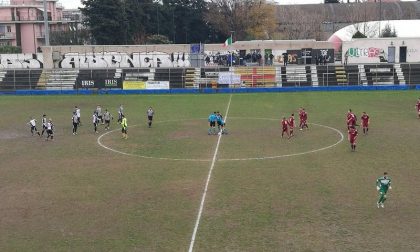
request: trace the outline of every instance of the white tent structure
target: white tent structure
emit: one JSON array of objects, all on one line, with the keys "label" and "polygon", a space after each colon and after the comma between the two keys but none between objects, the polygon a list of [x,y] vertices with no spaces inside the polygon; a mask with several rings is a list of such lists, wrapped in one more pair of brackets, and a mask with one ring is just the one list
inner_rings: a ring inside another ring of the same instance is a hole
[{"label": "white tent structure", "polygon": [[333,43],[336,51],[340,49],[343,42],[347,41],[351,41],[354,34],[358,31],[364,34],[369,38],[378,38],[381,30],[382,31],[388,24],[393,31],[395,29],[398,38],[407,38],[420,37],[420,20],[386,20],[382,21],[374,21],[358,23],[344,27],[333,34],[328,40],[329,42]]}]

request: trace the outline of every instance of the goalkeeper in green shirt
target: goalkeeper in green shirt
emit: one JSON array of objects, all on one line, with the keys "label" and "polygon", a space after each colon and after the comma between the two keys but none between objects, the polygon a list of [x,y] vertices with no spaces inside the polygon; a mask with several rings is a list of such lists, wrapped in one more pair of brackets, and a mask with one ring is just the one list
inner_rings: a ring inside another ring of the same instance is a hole
[{"label": "goalkeeper in green shirt", "polygon": [[379,199],[377,203],[377,207],[379,208],[380,207],[384,208],[384,203],[387,197],[386,196],[388,189],[392,189],[391,184],[391,179],[387,174],[387,172],[384,172],[384,175],[380,177],[376,180],[376,186],[377,190],[379,193]]}]

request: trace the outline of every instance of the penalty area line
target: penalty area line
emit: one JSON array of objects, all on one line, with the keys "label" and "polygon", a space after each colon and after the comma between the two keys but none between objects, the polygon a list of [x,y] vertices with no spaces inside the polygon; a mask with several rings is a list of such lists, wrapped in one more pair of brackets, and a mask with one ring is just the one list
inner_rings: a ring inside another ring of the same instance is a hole
[{"label": "penalty area line", "polygon": [[[218,135],[218,139],[209,170],[206,182],[201,200],[199,208],[198,213],[194,227],[189,248],[189,252],[193,251],[195,241],[203,210],[207,192],[213,170],[215,165],[216,159],[218,152],[219,147],[223,134],[219,134],[221,135]],[[231,102],[232,94],[231,94],[229,98],[229,100],[227,108],[225,114],[225,123],[227,120],[228,114]]]}]

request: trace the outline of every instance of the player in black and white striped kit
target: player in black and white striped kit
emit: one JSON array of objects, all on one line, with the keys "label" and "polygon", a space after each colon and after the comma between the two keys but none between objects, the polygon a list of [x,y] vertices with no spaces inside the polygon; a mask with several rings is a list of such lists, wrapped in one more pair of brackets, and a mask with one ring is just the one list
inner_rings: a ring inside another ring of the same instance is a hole
[{"label": "player in black and white striped kit", "polygon": [[78,122],[78,126],[81,126],[81,113],[80,108],[77,107],[79,106],[75,106],[75,110],[74,111],[76,114]]},{"label": "player in black and white striped kit", "polygon": [[54,136],[53,131],[54,133],[54,126],[51,118],[50,118],[47,123],[47,130],[46,128],[47,136],[46,140],[47,142],[50,137],[51,137],[51,140],[53,140]]},{"label": "player in black and white striped kit", "polygon": [[37,129],[36,126],[36,119],[35,119],[31,117],[29,122],[28,123],[30,126],[30,128],[32,136],[34,135],[34,132],[36,132],[39,136],[40,134]]},{"label": "player in black and white striped kit", "polygon": [[41,121],[42,127],[42,131],[40,137],[42,137],[44,133],[47,129],[47,119],[45,114],[43,114]]},{"label": "player in black and white striped kit", "polygon": [[73,112],[72,118],[73,130],[73,135],[77,135],[77,130],[79,123],[79,117],[78,117],[76,112]]},{"label": "player in black and white striped kit", "polygon": [[97,128],[99,120],[97,115],[97,111],[95,110],[93,113],[92,117],[92,121],[94,128],[95,133],[98,133]]},{"label": "player in black and white striped kit", "polygon": [[105,109],[105,112],[103,116],[104,117],[105,125],[105,130],[109,130],[111,118],[113,121],[113,117],[107,109]]},{"label": "player in black and white striped kit", "polygon": [[96,112],[97,117],[98,121],[98,124],[100,120],[101,124],[104,124],[103,115],[102,109],[101,105],[97,105]]},{"label": "player in black and white striped kit", "polygon": [[121,123],[122,121],[122,117],[124,114],[124,109],[122,104],[121,104],[118,110],[118,121],[116,122]]}]

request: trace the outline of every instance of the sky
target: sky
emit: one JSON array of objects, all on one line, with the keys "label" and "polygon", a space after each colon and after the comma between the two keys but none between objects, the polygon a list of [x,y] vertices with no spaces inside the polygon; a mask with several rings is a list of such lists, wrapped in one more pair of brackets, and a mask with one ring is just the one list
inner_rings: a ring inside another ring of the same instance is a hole
[{"label": "sky", "polygon": [[[325,1],[321,0],[274,0],[280,4],[307,4],[322,3]],[[75,9],[73,8],[81,7],[81,1],[79,0],[59,0],[60,4],[61,2],[65,8],[70,9]],[[400,0],[403,1],[417,1],[415,0]],[[351,0],[352,3],[355,0]]]}]

